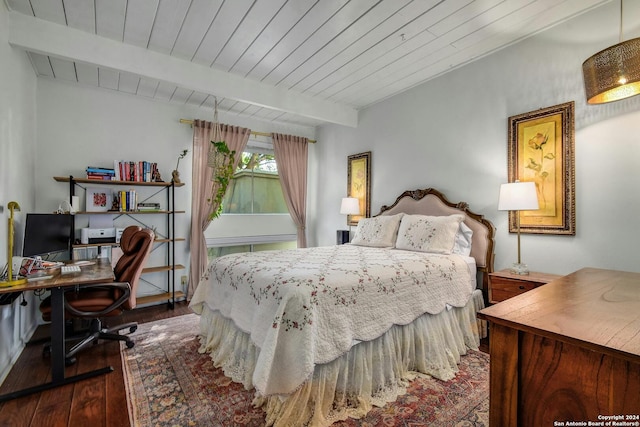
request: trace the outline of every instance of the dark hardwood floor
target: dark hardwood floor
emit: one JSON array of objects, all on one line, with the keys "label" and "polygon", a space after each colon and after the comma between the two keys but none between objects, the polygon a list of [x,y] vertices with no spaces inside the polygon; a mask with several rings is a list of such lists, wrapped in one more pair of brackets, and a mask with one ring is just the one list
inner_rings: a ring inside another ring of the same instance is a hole
[{"label": "dark hardwood floor", "polygon": [[[110,365],[115,370],[111,373],[6,402],[0,404],[0,426],[23,427],[85,426],[98,427],[117,427],[130,425],[118,342],[102,342],[78,354],[76,363],[66,369],[66,375],[69,376]],[[50,377],[49,359],[43,358],[42,352],[43,344],[38,340],[49,335],[46,326],[40,326],[33,339],[25,348],[0,389],[0,395],[46,382]],[[138,309],[127,312],[120,318],[118,324],[133,321],[143,323],[191,313],[186,302],[177,303],[173,310],[164,305]]]}]

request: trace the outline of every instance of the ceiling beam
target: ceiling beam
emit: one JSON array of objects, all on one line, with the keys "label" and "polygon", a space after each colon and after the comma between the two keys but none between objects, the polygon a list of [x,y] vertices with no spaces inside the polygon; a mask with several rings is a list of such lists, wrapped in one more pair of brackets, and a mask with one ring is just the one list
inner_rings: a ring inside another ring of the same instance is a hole
[{"label": "ceiling beam", "polygon": [[9,12],[9,42],[12,46],[36,53],[130,73],[163,81],[183,88],[281,111],[332,123],[353,127],[357,127],[358,114],[357,110],[348,106],[328,101],[315,99],[305,94],[277,87],[149,50],[92,34],[16,12]]}]

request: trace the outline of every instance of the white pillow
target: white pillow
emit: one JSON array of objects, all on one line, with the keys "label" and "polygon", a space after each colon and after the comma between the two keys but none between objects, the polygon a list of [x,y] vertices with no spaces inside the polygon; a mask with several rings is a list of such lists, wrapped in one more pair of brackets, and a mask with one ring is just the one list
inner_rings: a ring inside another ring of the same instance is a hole
[{"label": "white pillow", "polygon": [[455,237],[455,243],[453,248],[452,253],[466,256],[470,256],[473,232],[464,222],[461,222],[458,230]]},{"label": "white pillow", "polygon": [[393,247],[395,242],[400,221],[404,214],[400,213],[395,215],[384,215],[371,218],[365,218],[360,220],[351,243],[355,245],[375,247]]},{"label": "white pillow", "polygon": [[402,219],[399,229],[395,248],[415,251],[445,254],[451,254],[454,248],[456,235],[464,218],[463,215],[456,214],[447,216],[405,215]]}]

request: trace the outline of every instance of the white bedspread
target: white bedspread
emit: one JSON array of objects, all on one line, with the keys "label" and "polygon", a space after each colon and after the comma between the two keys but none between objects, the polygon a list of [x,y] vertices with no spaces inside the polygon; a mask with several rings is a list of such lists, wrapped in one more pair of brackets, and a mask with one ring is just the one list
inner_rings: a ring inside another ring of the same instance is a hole
[{"label": "white bedspread", "polygon": [[394,324],[408,324],[424,313],[437,314],[449,305],[460,308],[468,302],[474,287],[475,271],[464,257],[457,255],[441,255],[349,245],[323,247],[281,251],[270,251],[229,255],[215,259],[208,267],[192,299],[190,307],[201,314],[203,304],[229,318],[242,330],[249,334],[260,351],[253,379],[256,388],[263,396],[292,393],[312,375],[315,365],[327,363],[348,351],[354,342],[371,340],[380,336]]}]

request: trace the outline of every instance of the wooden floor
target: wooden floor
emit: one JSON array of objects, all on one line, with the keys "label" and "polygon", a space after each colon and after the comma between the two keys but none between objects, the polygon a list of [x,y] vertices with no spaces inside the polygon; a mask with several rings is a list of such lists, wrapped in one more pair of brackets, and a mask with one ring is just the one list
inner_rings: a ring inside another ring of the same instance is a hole
[{"label": "wooden floor", "polygon": [[[118,342],[104,342],[78,354],[76,363],[66,369],[66,377],[110,365],[115,369],[112,373],[107,374],[0,404],[0,426],[33,427],[75,426],[108,427],[130,426],[119,347]],[[42,357],[42,342],[27,345],[0,389],[0,395],[42,383],[50,380],[50,371],[49,360]],[[173,311],[165,305],[133,310],[125,313],[124,317],[119,320],[123,323],[133,321],[141,323],[187,314],[191,312],[186,303],[177,303]],[[46,329],[38,329],[35,338],[46,335]]]}]

